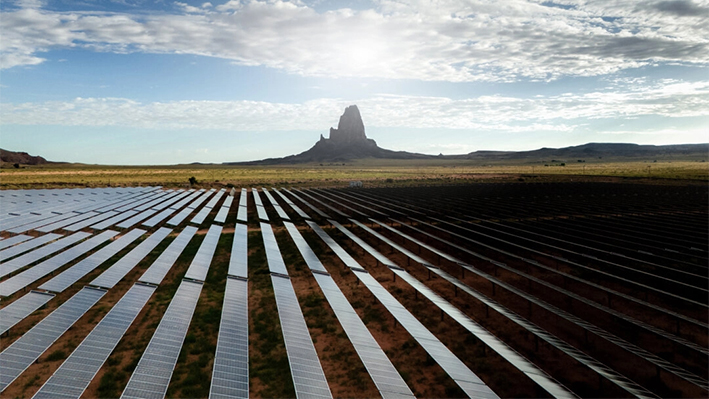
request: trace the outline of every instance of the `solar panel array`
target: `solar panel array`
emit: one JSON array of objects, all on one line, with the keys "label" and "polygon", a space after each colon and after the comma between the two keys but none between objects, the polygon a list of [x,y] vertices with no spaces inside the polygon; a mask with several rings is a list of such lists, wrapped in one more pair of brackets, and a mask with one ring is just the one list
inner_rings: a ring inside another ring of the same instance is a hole
[{"label": "solar panel array", "polygon": [[183,280],[177,290],[139,362],[129,380],[120,398],[164,398],[176,363],[202,288],[202,283],[188,280]]},{"label": "solar panel array", "polygon": [[293,223],[283,222],[309,268],[314,271],[313,275],[343,328],[383,398],[398,398],[405,397],[414,398],[413,394],[405,382],[369,331],[354,309],[300,233]]},{"label": "solar panel array", "polygon": [[249,398],[248,315],[248,283],[245,279],[227,277],[220,324],[209,395],[210,399]]},{"label": "solar panel array", "polygon": [[159,285],[163,279],[190,241],[197,231],[197,227],[187,226],[183,230],[170,244],[144,273],[139,279],[140,281],[152,284]]},{"label": "solar panel array", "polygon": [[228,272],[229,275],[237,276],[243,278],[248,278],[248,269],[247,265],[248,261],[248,236],[247,225],[243,224],[237,223],[235,229]]},{"label": "solar panel array", "polygon": [[218,225],[212,225],[207,233],[189,267],[184,277],[192,280],[205,281],[217,245],[222,231],[222,227]]},{"label": "solar panel array", "polygon": [[37,392],[33,397],[38,399],[43,398],[51,399],[56,398],[79,398],[121,339],[129,327],[155,291],[156,287],[142,284],[135,284],[106,315]]},{"label": "solar panel array", "polygon": [[9,296],[21,289],[79,257],[103,243],[119,233],[109,230],[91,238],[49,259],[42,262],[37,265],[22,272],[0,283],[0,296]]},{"label": "solar panel array", "polygon": [[237,215],[237,221],[243,222],[246,223],[247,221],[247,190],[244,188],[241,189],[241,194],[239,200],[239,205]]},{"label": "solar panel array", "polygon": [[49,233],[29,240],[13,246],[12,247],[3,249],[0,253],[0,262],[4,262],[8,259],[50,242],[62,237],[62,235],[53,233]]},{"label": "solar panel array", "polygon": [[498,397],[493,391],[441,342],[376,280],[372,277],[341,247],[323,230],[316,224],[308,221],[309,226],[316,232],[347,266],[351,268],[357,277],[387,309],[421,346],[441,367],[469,397],[494,398]]},{"label": "solar panel array", "polygon": [[0,334],[4,333],[33,312],[41,307],[54,297],[54,294],[35,291],[31,291],[31,292],[1,309],[0,310]]},{"label": "solar panel array", "polygon": [[[282,190],[288,193],[315,212],[320,216],[324,218],[328,218],[329,217],[325,212],[309,203],[309,202],[305,200],[296,193],[287,189],[282,189]],[[310,220],[310,217],[305,218]]]},{"label": "solar panel array", "polygon": [[130,231],[116,240],[72,266],[40,286],[39,289],[48,291],[61,292],[70,286],[123,249],[143,235],[146,231],[138,229]]},{"label": "solar panel array", "polygon": [[62,229],[69,231],[77,231],[82,229],[86,227],[100,222],[113,217],[121,213],[110,210],[96,215],[90,218],[86,219],[65,227]]},{"label": "solar panel array", "polygon": [[173,231],[164,227],[159,229],[110,267],[90,283],[92,285],[105,288],[112,288],[131,270],[143,259],[161,242]]},{"label": "solar panel array", "polygon": [[2,391],[38,358],[106,293],[105,290],[86,287],[73,296],[3,351],[0,355],[0,391]]},{"label": "solar panel array", "polygon": [[36,249],[21,256],[0,264],[0,277],[3,277],[11,273],[54,253],[59,251],[79,241],[91,236],[91,234],[83,232],[78,232],[58,240],[47,245]]}]

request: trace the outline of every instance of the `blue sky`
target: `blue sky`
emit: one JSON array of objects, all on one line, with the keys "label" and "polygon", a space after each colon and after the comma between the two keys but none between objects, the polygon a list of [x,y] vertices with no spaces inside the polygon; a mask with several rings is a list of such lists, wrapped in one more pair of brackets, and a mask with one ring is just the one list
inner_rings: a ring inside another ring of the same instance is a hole
[{"label": "blue sky", "polygon": [[631,142],[649,145],[709,142],[709,1],[673,0],[582,0],[354,1],[262,1],[25,0],[0,2],[0,147],[40,155],[52,160],[108,164],[163,164],[242,161],[290,155],[308,149],[331,126],[335,126],[346,105],[358,104],[369,136],[385,148],[433,154],[458,154],[481,150],[520,150],[577,145],[589,142]]}]

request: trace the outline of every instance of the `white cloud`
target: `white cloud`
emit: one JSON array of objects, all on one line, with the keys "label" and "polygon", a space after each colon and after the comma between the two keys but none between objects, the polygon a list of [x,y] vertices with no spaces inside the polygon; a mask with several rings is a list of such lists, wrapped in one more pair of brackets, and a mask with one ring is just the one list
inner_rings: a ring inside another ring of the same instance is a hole
[{"label": "white cloud", "polygon": [[497,2],[485,0],[455,1],[378,1],[376,8],[360,11],[341,9],[319,13],[300,2],[232,0],[212,8],[207,2],[199,8],[175,1],[186,15],[146,15],[57,12],[25,8],[3,13],[0,27],[3,31],[2,52],[3,68],[35,64],[42,60],[37,54],[52,48],[81,46],[105,51],[197,54],[225,58],[244,65],[261,65],[308,76],[399,78],[440,81],[513,80],[521,78],[548,79],[568,75],[586,76],[607,74],[622,69],[660,62],[698,63],[705,66],[709,61],[709,7],[706,2],[683,0],[676,2],[657,1],[638,4],[621,1],[558,1],[574,6],[568,10],[523,0]]},{"label": "white cloud", "polygon": [[583,121],[635,118],[649,115],[670,118],[709,117],[709,81],[691,82],[666,80],[640,87],[633,82],[619,83],[614,87],[589,93],[527,98],[496,96],[482,96],[464,99],[437,97],[381,95],[354,101],[325,98],[294,104],[248,101],[185,101],[142,103],[122,98],[78,98],[72,101],[16,104],[0,103],[0,120],[7,125],[117,126],[133,128],[166,129],[211,129],[235,131],[278,131],[305,130],[326,131],[327,127],[336,125],[338,118],[345,106],[355,103],[359,106],[366,126],[382,128],[434,128],[491,130],[510,132],[571,132]]}]

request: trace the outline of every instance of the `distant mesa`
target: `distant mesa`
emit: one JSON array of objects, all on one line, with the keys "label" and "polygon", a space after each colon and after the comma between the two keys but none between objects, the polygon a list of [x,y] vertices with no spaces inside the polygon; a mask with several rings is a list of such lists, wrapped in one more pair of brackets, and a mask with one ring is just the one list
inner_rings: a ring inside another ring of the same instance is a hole
[{"label": "distant mesa", "polygon": [[17,152],[0,149],[0,163],[4,164],[33,165],[41,165],[51,163],[53,163],[40,156],[33,156],[25,152]]},{"label": "distant mesa", "polygon": [[380,148],[374,140],[366,137],[364,124],[359,109],[355,104],[346,108],[339,121],[337,128],[330,128],[329,139],[321,135],[319,141],[310,149],[302,153],[281,158],[271,158],[259,161],[228,163],[229,164],[267,165],[321,162],[342,162],[366,158],[393,159],[425,159],[434,158],[433,156],[402,151],[394,151]]}]

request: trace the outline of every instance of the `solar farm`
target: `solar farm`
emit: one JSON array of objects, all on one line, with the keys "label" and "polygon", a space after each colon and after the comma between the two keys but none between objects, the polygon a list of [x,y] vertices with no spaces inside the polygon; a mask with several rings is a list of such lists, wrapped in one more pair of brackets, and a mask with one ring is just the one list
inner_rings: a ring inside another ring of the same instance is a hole
[{"label": "solar farm", "polygon": [[0,190],[0,389],[2,397],[49,398],[110,397],[132,398],[195,397],[224,398],[271,397],[321,398],[504,397],[643,397],[707,397],[709,368],[709,191],[706,184],[670,185],[616,182],[551,182],[543,183],[491,183],[369,188],[251,188],[169,189],[157,187]]}]

